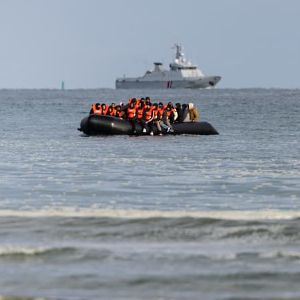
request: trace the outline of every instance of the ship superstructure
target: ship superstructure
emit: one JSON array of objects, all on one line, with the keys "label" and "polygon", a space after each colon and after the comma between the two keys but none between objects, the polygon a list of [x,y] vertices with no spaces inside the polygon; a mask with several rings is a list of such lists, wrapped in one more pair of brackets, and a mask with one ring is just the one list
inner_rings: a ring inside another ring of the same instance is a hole
[{"label": "ship superstructure", "polygon": [[217,83],[221,80],[221,76],[205,76],[199,68],[186,59],[180,45],[175,44],[176,54],[174,61],[169,66],[169,70],[165,70],[161,62],[154,62],[154,70],[145,72],[144,76],[133,78],[125,77],[116,79],[116,89],[143,89],[152,88],[156,89],[171,88],[210,88],[215,87]]}]

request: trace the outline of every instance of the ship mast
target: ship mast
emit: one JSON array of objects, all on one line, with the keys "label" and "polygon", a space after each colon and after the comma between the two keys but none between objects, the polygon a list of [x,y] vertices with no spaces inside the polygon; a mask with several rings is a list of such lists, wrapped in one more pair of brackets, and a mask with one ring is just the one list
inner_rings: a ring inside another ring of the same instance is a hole
[{"label": "ship mast", "polygon": [[176,49],[176,59],[179,59],[184,56],[182,52],[182,49],[181,45],[177,44],[174,45],[174,46]]}]

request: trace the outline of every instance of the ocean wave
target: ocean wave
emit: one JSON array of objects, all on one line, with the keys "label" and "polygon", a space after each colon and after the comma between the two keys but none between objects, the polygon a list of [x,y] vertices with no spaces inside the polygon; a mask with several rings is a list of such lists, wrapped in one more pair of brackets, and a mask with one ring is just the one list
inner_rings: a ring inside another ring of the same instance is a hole
[{"label": "ocean wave", "polygon": [[4,209],[0,210],[0,217],[24,217],[28,218],[49,217],[56,217],[101,218],[141,219],[162,218],[184,218],[207,219],[253,221],[258,220],[287,220],[300,218],[300,210],[277,210],[273,209],[257,210],[228,210],[200,211],[190,210],[192,211],[184,210],[160,210],[116,209],[86,208],[64,207],[59,207],[55,208],[35,209],[18,210]]},{"label": "ocean wave", "polygon": [[[140,210],[100,209],[82,208],[78,209],[65,207],[58,209],[24,210],[0,210],[0,234],[7,237],[12,231],[19,232],[21,236],[28,234],[39,239],[41,235],[47,236],[54,231],[70,240],[90,241],[94,243],[105,241],[122,241],[126,240],[143,241],[221,241],[229,240],[234,241],[268,242],[272,241],[291,242],[297,242],[300,237],[300,211],[292,211],[265,210],[257,211],[156,211]],[[13,228],[9,223],[13,222]],[[31,251],[27,250],[28,256]]]},{"label": "ocean wave", "polygon": [[0,294],[0,300],[47,300],[47,298],[41,297],[35,297],[19,296],[1,296]]},{"label": "ocean wave", "polygon": [[48,248],[40,247],[33,247],[13,246],[4,246],[0,247],[0,257],[10,258],[23,257],[33,257],[40,256],[59,255],[68,254],[72,253],[76,251],[76,249],[72,247],[52,247]]}]

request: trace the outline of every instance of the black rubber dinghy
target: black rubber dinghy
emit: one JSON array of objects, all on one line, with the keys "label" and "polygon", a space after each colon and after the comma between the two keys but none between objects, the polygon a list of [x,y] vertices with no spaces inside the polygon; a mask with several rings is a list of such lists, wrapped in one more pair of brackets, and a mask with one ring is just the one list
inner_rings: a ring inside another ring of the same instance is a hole
[{"label": "black rubber dinghy", "polygon": [[[79,130],[88,135],[133,135],[133,131],[131,123],[127,120],[118,118],[117,117],[98,115],[90,115],[82,119]],[[206,135],[215,135],[219,133],[216,130],[212,125],[207,122],[184,122],[182,123],[175,123],[171,126],[173,126],[174,132],[169,134],[183,134]],[[136,126],[136,135],[142,135],[149,134],[149,129],[147,129],[147,133],[142,133],[142,126],[137,123]],[[158,134],[156,127],[155,126],[154,134]],[[166,130],[162,128],[164,134]]]}]

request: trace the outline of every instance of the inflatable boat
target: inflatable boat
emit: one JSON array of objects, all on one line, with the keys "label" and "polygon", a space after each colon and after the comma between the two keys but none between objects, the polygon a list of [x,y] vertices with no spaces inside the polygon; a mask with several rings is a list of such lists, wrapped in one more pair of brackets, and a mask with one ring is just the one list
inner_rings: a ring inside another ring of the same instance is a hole
[{"label": "inflatable boat", "polygon": [[[88,116],[81,120],[80,128],[77,129],[87,135],[134,135],[131,123],[127,120],[105,115],[99,115],[93,114]],[[162,134],[182,134],[205,135],[215,135],[219,133],[216,130],[212,125],[207,122],[184,122],[182,123],[175,123],[172,125],[175,132],[167,133],[166,129],[162,128]],[[141,125],[137,123],[136,126],[136,131],[135,135],[142,135],[149,134],[149,129],[144,133]],[[154,135],[159,133],[154,125]]]}]

